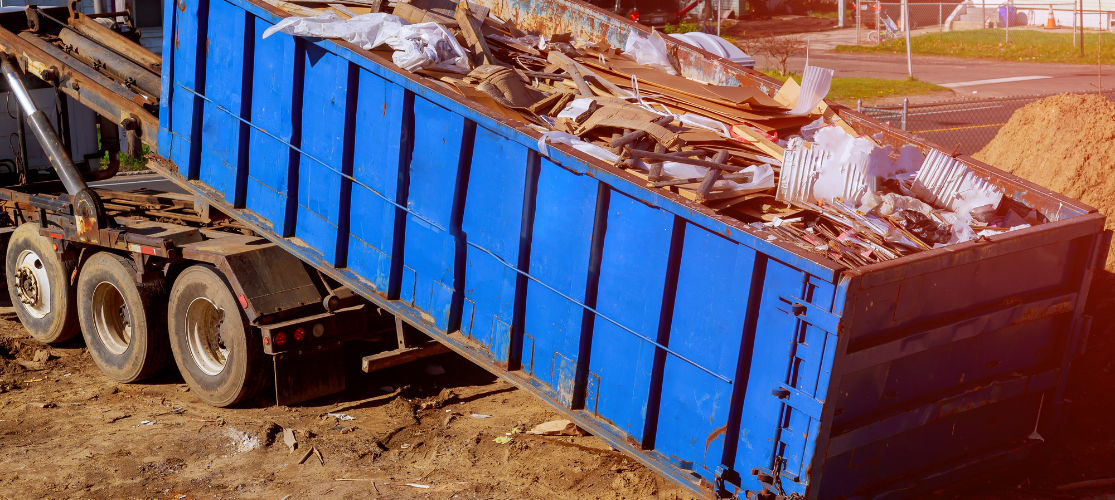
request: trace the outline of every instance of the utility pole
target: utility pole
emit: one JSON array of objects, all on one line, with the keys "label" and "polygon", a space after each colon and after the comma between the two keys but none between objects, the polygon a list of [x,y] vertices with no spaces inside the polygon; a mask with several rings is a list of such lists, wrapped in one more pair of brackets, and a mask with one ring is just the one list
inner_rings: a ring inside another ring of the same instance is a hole
[{"label": "utility pole", "polygon": [[1079,16],[1080,36],[1080,56],[1083,57],[1084,55],[1084,27],[1083,4],[1083,0],[1079,0]]},{"label": "utility pole", "polygon": [[1005,34],[1005,42],[1008,46],[1010,44],[1009,35],[1009,28],[1013,20],[1012,9],[1012,4],[1011,0],[1008,0],[1005,6],[1004,16]]},{"label": "utility pole", "polygon": [[845,27],[845,0],[838,0],[837,4],[838,8],[838,27],[843,28]]},{"label": "utility pole", "polygon": [[715,16],[716,14],[717,37],[721,36],[721,0],[717,0],[717,6]]},{"label": "utility pole", "polygon": [[862,19],[861,20],[862,13],[862,7],[861,0],[855,0],[855,7],[856,11],[855,20],[856,24],[857,46],[861,43],[861,33]]},{"label": "utility pole", "polygon": [[912,71],[912,65],[911,52],[909,8],[908,0],[903,0],[902,4],[904,21],[903,26],[905,33],[906,48],[907,54],[908,76],[909,78],[913,78]]}]

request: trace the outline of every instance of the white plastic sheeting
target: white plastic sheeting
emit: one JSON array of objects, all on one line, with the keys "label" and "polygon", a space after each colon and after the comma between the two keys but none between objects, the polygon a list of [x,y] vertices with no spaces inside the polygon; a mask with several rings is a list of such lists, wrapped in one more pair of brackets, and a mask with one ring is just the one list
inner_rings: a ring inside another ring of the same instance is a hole
[{"label": "white plastic sheeting", "polygon": [[672,75],[678,75],[667,55],[666,44],[659,31],[653,31],[649,37],[645,38],[632,29],[628,37],[623,53],[630,56],[639,64],[658,69]]},{"label": "white plastic sheeting", "polygon": [[754,68],[755,64],[755,60],[749,55],[743,52],[739,47],[724,39],[715,35],[699,32],[691,32],[687,33],[676,33],[669,35],[681,42],[701,49],[746,67],[750,68]]},{"label": "white plastic sheeting", "polygon": [[266,30],[261,37],[266,38],[277,32],[303,36],[343,39],[367,50],[386,44],[396,51],[391,60],[403,69],[411,72],[427,68],[466,74],[471,70],[468,60],[468,53],[444,27],[436,23],[411,24],[396,16],[384,13],[375,13],[359,15],[346,20],[328,11],[319,16],[311,17],[288,17]]},{"label": "white plastic sheeting", "polygon": [[786,114],[792,115],[804,115],[808,114],[817,107],[828,93],[830,89],[834,70],[812,66],[807,66],[804,71],[801,87],[799,92],[798,101],[795,107]]}]

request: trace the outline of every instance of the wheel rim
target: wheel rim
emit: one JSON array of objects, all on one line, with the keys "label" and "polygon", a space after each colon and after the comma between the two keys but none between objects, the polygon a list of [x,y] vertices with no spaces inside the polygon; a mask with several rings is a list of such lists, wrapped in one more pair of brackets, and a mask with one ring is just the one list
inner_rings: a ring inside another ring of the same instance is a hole
[{"label": "wheel rim", "polygon": [[185,329],[190,351],[197,366],[208,375],[215,376],[223,371],[229,352],[222,337],[221,329],[225,312],[203,296],[192,300],[187,310],[185,320]]},{"label": "wheel rim", "polygon": [[24,308],[35,318],[42,318],[50,313],[50,284],[46,268],[41,258],[34,252],[30,250],[23,250],[16,261],[15,284],[18,297]]},{"label": "wheel rim", "polygon": [[133,331],[131,323],[131,314],[126,302],[118,289],[112,284],[108,282],[101,282],[95,287],[91,302],[94,324],[98,338],[110,352],[117,355],[122,354],[128,349],[133,336]]}]

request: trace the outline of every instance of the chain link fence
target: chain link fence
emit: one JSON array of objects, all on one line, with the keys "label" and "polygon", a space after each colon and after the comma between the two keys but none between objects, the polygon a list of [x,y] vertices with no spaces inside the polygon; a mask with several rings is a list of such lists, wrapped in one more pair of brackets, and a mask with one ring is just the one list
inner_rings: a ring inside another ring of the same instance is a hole
[{"label": "chain link fence", "polygon": [[[853,22],[857,29],[857,36],[861,44],[869,43],[873,44],[890,39],[904,37],[904,19],[901,3],[884,3],[860,0],[856,9],[857,15]],[[959,1],[936,3],[909,3],[910,30],[933,30],[942,31],[947,30],[948,18],[957,8]]]},{"label": "chain link fence", "polygon": [[[909,26],[913,36],[932,32],[961,31],[985,29],[996,29],[1002,32],[1003,42],[1009,42],[1011,29],[1051,28],[1063,30],[1066,38],[1074,47],[1078,42],[1078,32],[1083,26],[1083,32],[1110,31],[1115,25],[1115,0],[1110,1],[1111,10],[1081,10],[1077,4],[1064,2],[1036,3],[1031,0],[958,0],[950,2],[930,3],[909,3]],[[875,44],[889,40],[903,38],[906,22],[901,2],[884,2],[861,0],[854,2],[856,15],[854,20],[859,44]]]},{"label": "chain link fence", "polygon": [[[1056,94],[931,103],[878,107],[859,107],[862,113],[935,143],[950,151],[955,147],[957,152],[970,155],[984,148],[1007,122],[1016,110],[1033,102]],[[1115,89],[1101,93],[1109,100],[1115,101]]]}]

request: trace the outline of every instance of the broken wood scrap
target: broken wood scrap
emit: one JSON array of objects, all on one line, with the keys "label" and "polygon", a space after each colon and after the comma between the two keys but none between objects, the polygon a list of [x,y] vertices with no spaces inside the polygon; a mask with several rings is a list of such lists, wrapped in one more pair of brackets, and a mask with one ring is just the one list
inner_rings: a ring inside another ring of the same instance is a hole
[{"label": "broken wood scrap", "polygon": [[595,96],[589,87],[583,76],[572,59],[557,51],[550,51],[547,57],[548,61],[563,69],[573,80],[579,93],[585,97],[593,97]]},{"label": "broken wood scrap", "polygon": [[768,192],[770,188],[763,189],[757,189],[738,191],[736,197],[718,201],[709,204],[710,208],[718,211],[722,211],[748,201],[764,197],[772,197]]},{"label": "broken wood scrap", "polygon": [[[577,81],[579,76],[578,89],[581,89],[581,83],[585,83],[585,90],[587,90],[587,84],[584,78],[589,77],[593,79],[605,90],[613,96],[622,98],[631,95],[626,91],[613,84],[571,58],[559,51],[550,51],[547,57],[548,61],[561,68],[572,76],[576,73],[573,80]],[[583,92],[581,94],[591,97],[591,92],[587,94]]]},{"label": "broken wood scrap", "polygon": [[618,106],[607,104],[596,111],[586,120],[581,125],[575,135],[582,136],[598,127],[605,127],[623,129],[641,130],[668,148],[677,148],[685,145],[676,132],[657,123],[662,120],[662,116],[639,107],[626,104]]},{"label": "broken wood scrap", "polygon": [[743,167],[709,161],[694,159],[686,157],[647,151],[629,150],[631,156],[642,159],[648,159],[659,161],[670,161],[714,169],[736,172],[743,170]]},{"label": "broken wood scrap", "polygon": [[534,48],[515,42],[500,39],[493,36],[493,34],[486,34],[485,37],[488,43],[504,47],[536,57],[543,55],[542,52]]},{"label": "broken wood scrap", "polygon": [[381,3],[380,1],[376,0],[298,0],[293,0],[293,3],[312,5],[327,5],[335,3],[342,4],[348,6],[375,7],[377,10]]},{"label": "broken wood scrap", "polygon": [[557,104],[565,97],[564,93],[554,92],[541,99],[528,107],[528,110],[533,113],[540,114],[546,114],[549,110],[554,109]]},{"label": "broken wood scrap", "polygon": [[481,26],[482,21],[478,20],[470,9],[469,1],[460,1],[456,7],[454,18],[457,22],[464,37],[472,52],[475,65],[505,65],[507,64],[497,59],[492,55],[482,31]]},{"label": "broken wood scrap", "polygon": [[318,10],[306,7],[293,3],[280,0],[264,0],[266,3],[285,11],[293,16],[304,17],[320,17],[324,12]]},{"label": "broken wood scrap", "polygon": [[[664,160],[657,160],[649,164],[649,175],[648,177],[650,181],[659,181],[661,178]],[[657,155],[664,155],[667,150],[663,144],[657,143],[653,152]],[[651,158],[649,159],[653,160],[655,159]]]},{"label": "broken wood scrap", "polygon": [[[634,130],[623,135],[623,136],[616,138],[609,142],[609,146],[613,148],[620,148],[628,144],[637,142],[643,139],[647,135],[647,131],[643,130]],[[664,116],[651,123],[660,126],[664,126],[673,121],[673,116]]]}]

